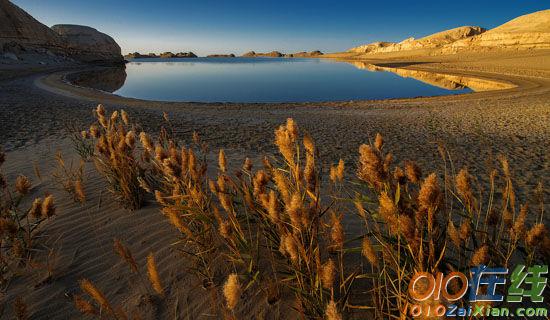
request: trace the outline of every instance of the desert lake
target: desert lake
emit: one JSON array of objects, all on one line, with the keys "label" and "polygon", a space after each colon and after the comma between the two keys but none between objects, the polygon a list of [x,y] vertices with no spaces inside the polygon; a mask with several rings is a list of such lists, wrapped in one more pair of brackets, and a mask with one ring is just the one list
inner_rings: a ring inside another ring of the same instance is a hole
[{"label": "desert lake", "polygon": [[[149,100],[170,101],[221,102],[291,102],[359,100],[432,96],[466,93],[474,90],[454,80],[435,76],[428,82],[424,77],[415,80],[415,75],[404,75],[394,70],[385,70],[377,67],[323,59],[253,58],[210,58],[176,59],[145,58],[133,60],[126,64],[125,74],[116,76],[118,85],[112,86],[112,72],[105,78],[105,83],[98,82],[101,77],[96,75],[89,85],[121,96]],[[107,90],[101,86],[109,83],[112,88]]]}]

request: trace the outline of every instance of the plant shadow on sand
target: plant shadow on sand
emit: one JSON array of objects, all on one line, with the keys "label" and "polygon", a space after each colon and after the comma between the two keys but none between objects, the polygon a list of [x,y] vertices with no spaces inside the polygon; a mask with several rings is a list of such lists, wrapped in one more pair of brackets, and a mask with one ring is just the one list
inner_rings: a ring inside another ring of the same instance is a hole
[{"label": "plant shadow on sand", "polygon": [[[132,121],[125,111],[108,114],[101,105],[96,110],[97,122],[72,141],[76,150],[95,148],[85,169],[73,169],[58,155],[58,165],[74,183],[60,183],[70,200],[58,207],[59,217],[43,229],[45,246],[52,244],[47,235],[62,227],[72,249],[60,248],[62,258],[45,282],[34,283],[38,277],[15,276],[14,288],[8,291],[11,312],[49,315],[46,298],[40,306],[32,303],[38,297],[26,294],[29,283],[66,297],[53,303],[65,311],[73,300],[72,312],[118,319],[178,317],[243,318],[252,315],[262,318],[335,318],[404,316],[410,303],[407,288],[414,271],[466,271],[474,265],[511,266],[518,262],[529,264],[546,262],[550,241],[543,223],[544,206],[542,185],[536,190],[529,204],[517,202],[513,179],[507,158],[499,157],[499,167],[491,171],[486,184],[463,168],[455,168],[445,147],[438,148],[444,170],[427,174],[413,161],[396,164],[381,135],[376,135],[372,143],[360,145],[357,166],[340,160],[324,170],[317,146],[309,134],[301,131],[291,118],[275,131],[276,155],[256,161],[247,158],[241,166],[231,164],[222,148],[215,157],[196,132],[187,144],[174,138],[173,126],[167,114],[159,134],[153,137]],[[3,256],[12,259],[24,270],[41,270],[29,262],[43,258],[44,252],[20,254],[6,246]],[[19,177],[16,191],[22,194],[27,184]],[[10,210],[1,212],[4,219],[15,216]],[[4,242],[15,243],[11,230]],[[33,207],[16,216],[33,215]],[[101,257],[92,257],[100,249]]]}]

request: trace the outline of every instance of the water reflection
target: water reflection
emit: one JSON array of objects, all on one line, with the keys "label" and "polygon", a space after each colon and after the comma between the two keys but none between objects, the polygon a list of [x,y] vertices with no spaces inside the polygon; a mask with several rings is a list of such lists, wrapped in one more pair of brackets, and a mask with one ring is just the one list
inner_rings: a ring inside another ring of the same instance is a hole
[{"label": "water reflection", "polygon": [[515,87],[515,85],[509,83],[492,80],[480,79],[480,78],[460,76],[422,71],[399,68],[378,66],[370,63],[353,61],[346,61],[356,67],[356,68],[373,72],[391,72],[405,78],[412,78],[437,87],[449,90],[460,90],[468,88],[477,92],[486,91],[507,89]]},{"label": "water reflection", "polygon": [[346,62],[323,59],[251,58],[197,58],[192,60],[152,59],[143,59],[135,60],[121,68],[103,68],[71,75],[68,80],[76,85],[89,87],[127,97],[149,100],[172,101],[221,102],[298,102],[363,100],[370,99],[405,98],[424,96],[435,96],[510,88],[511,84],[475,78],[449,75],[374,65],[362,62]]},{"label": "water reflection", "polygon": [[125,66],[118,67],[108,67],[75,73],[67,76],[67,80],[71,83],[78,86],[87,87],[107,92],[112,93],[120,89],[126,81],[127,75]]}]

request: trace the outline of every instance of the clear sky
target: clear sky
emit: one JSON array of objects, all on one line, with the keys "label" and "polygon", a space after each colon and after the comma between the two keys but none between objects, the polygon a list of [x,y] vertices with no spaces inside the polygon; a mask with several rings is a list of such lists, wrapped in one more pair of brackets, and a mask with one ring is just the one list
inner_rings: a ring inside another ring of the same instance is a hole
[{"label": "clear sky", "polygon": [[320,0],[234,0],[230,1],[200,0],[159,1],[127,0],[12,0],[47,26],[63,23],[89,25],[112,36],[121,46],[124,53],[138,51],[143,53],[169,51],[192,51],[200,55],[215,53],[234,53],[239,54],[252,50],[259,52],[277,50],[284,52],[319,50],[326,52],[342,51],[354,46],[375,41],[400,41],[411,36],[418,38],[436,32],[464,25],[472,25],[492,28],[520,15],[550,8],[550,0],[475,0],[450,1],[440,0],[375,1],[359,0],[355,1],[343,0],[326,1]]}]

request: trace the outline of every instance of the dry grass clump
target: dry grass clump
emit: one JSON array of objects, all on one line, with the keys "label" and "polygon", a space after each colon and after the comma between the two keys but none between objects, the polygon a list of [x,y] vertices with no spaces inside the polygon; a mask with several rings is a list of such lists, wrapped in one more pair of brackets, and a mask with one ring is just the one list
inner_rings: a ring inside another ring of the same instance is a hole
[{"label": "dry grass clump", "polygon": [[[182,234],[181,249],[194,263],[191,269],[206,286],[216,283],[216,274],[227,271],[217,269],[221,257],[230,262],[232,271],[237,269],[243,290],[263,290],[262,282],[275,277],[284,288],[295,295],[299,312],[308,317],[322,317],[329,299],[345,299],[352,278],[342,278],[343,265],[344,233],[341,224],[342,214],[332,210],[326,215],[330,208],[321,204],[319,169],[316,163],[316,150],[313,140],[306,134],[301,139],[297,126],[290,118],[287,123],[276,130],[275,139],[282,158],[265,159],[263,168],[253,171],[250,160],[246,160],[241,169],[233,175],[229,175],[227,159],[223,150],[218,153],[217,178],[212,180],[206,174],[206,162],[196,155],[202,153],[200,144],[195,143],[196,147],[180,147],[170,138],[154,146],[146,139],[142,139],[143,148],[155,148],[155,156],[150,158],[156,173],[160,173],[159,188],[154,193],[164,215]],[[343,175],[343,162],[336,171],[338,176]],[[234,305],[228,300],[227,308],[233,311]]]},{"label": "dry grass clump", "polygon": [[55,157],[57,165],[56,169],[52,175],[54,182],[58,184],[60,188],[70,194],[75,202],[84,203],[86,200],[86,196],[84,190],[83,184],[84,176],[84,162],[85,161],[81,160],[78,167],[75,167],[71,161],[67,166],[65,161],[61,152],[58,152]]},{"label": "dry grass clump", "polygon": [[[126,208],[132,210],[138,209],[142,206],[145,193],[144,189],[140,187],[140,182],[145,176],[145,168],[139,153],[136,149],[136,129],[128,123],[128,116],[123,110],[120,115],[118,111],[114,111],[110,116],[106,116],[106,111],[102,105],[98,105],[95,111],[95,115],[97,119],[97,123],[90,126],[88,130],[82,132],[83,137],[91,139],[95,144],[95,149],[92,158],[98,170],[105,178],[108,183],[110,192],[121,205]],[[154,151],[146,148],[145,153],[153,152]]]},{"label": "dry grass clump", "polygon": [[95,147],[93,141],[90,140],[90,133],[87,131],[81,131],[76,124],[72,123],[66,125],[65,130],[73,145],[74,149],[83,161],[88,161],[92,159],[94,152]]},{"label": "dry grass clump", "polygon": [[[403,316],[410,301],[407,289],[411,278],[416,271],[435,272],[468,271],[471,265],[510,266],[511,261],[540,262],[540,251],[549,249],[550,239],[542,222],[542,216],[531,217],[527,206],[517,204],[510,169],[506,159],[501,159],[501,170],[491,173],[489,190],[486,194],[467,170],[424,173],[412,160],[396,166],[392,153],[385,152],[383,136],[377,135],[373,144],[360,145],[356,178],[345,179],[345,165],[343,161],[331,167],[326,186],[318,162],[316,145],[308,134],[302,134],[292,118],[275,130],[275,143],[280,153],[272,158],[264,158],[263,165],[256,169],[248,158],[234,174],[223,150],[218,153],[217,171],[207,174],[206,148],[196,133],[193,137],[194,145],[182,147],[164,128],[155,144],[144,131],[140,133],[140,149],[124,129],[128,121],[117,125],[118,113],[107,119],[98,107],[97,145],[101,171],[117,177],[112,184],[125,180],[111,172],[132,172],[130,166],[147,167],[147,176],[136,172],[131,181],[154,195],[164,216],[181,233],[181,239],[175,244],[191,263],[189,269],[208,290],[214,289],[224,299],[212,299],[224,313],[238,317],[244,296],[265,295],[267,304],[284,303],[291,306],[300,318],[339,319],[357,309],[372,311],[377,319],[398,318]],[[341,221],[351,212],[355,213],[365,227],[360,235],[347,235]],[[160,296],[166,295],[153,258],[149,257],[147,262],[148,275],[154,291]],[[134,269],[131,256],[123,246],[115,244],[115,250]],[[109,150],[125,143],[125,159],[119,159]],[[360,301],[351,301],[366,290],[368,295]],[[445,168],[452,167],[444,156]],[[117,190],[119,197],[126,193]],[[103,166],[117,166],[108,170]]]},{"label": "dry grass clump", "polygon": [[[542,257],[538,254],[545,239],[549,239],[542,221],[542,215],[529,219],[536,222],[532,227],[527,226],[527,205],[520,206],[516,204],[510,169],[505,158],[501,158],[501,174],[496,170],[491,173],[489,192],[485,193],[465,167],[455,174],[449,173],[422,175],[422,170],[412,161],[405,162],[404,168],[392,164],[393,155],[383,152],[383,144],[378,137],[374,146],[364,145],[360,147],[360,160],[357,175],[367,188],[355,190],[357,199],[367,199],[366,195],[374,195],[378,202],[365,201],[357,206],[357,213],[364,221],[366,235],[362,250],[363,254],[370,263],[375,274],[372,279],[375,312],[378,318],[384,318],[390,315],[404,315],[409,301],[407,289],[411,276],[417,271],[425,271],[429,273],[459,271],[467,274],[470,266],[483,264],[491,266],[510,266],[512,260],[529,264]],[[445,163],[445,168],[454,166]],[[448,161],[445,156],[442,161]]]},{"label": "dry grass clump", "polygon": [[[43,198],[36,198],[28,208],[22,208],[22,202],[28,195],[32,187],[30,180],[25,176],[20,175],[16,179],[13,185],[8,182],[4,174],[0,170],[0,283],[2,284],[15,274],[19,268],[24,266],[31,261],[31,251],[33,247],[37,230],[40,225],[54,215],[56,211],[53,196],[47,195]],[[5,160],[5,155],[0,149],[0,168]]]},{"label": "dry grass clump", "polygon": [[[73,297],[73,301],[77,310],[84,315],[92,315],[104,320],[105,316],[114,319],[141,319],[139,310],[135,310],[128,306],[116,306],[112,304],[104,293],[88,279],[83,279],[79,282],[81,290],[91,299],[87,299],[82,295],[76,293]],[[158,272],[157,265],[155,258],[152,252],[147,256],[145,269],[147,276],[143,275],[131,251],[118,239],[114,239],[114,243],[113,247],[114,251],[129,267],[131,272],[138,275],[144,290],[144,294],[151,298],[156,294],[157,298],[164,296],[164,291],[160,276]],[[149,287],[144,280],[149,279]],[[148,302],[153,302],[150,298]]]}]

